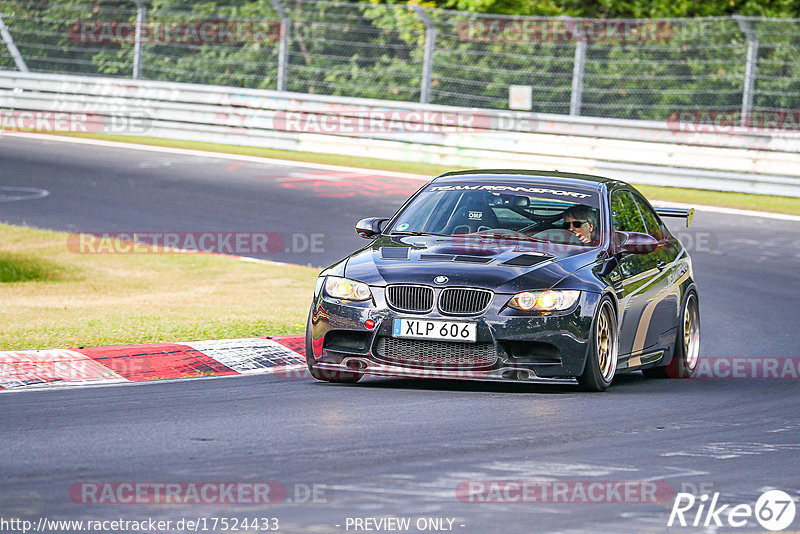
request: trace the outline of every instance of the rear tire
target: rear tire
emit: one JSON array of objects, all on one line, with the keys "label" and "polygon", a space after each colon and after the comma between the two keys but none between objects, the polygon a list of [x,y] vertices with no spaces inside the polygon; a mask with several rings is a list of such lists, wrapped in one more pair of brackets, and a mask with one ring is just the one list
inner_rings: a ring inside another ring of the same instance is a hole
[{"label": "rear tire", "polygon": [[309,372],[315,380],[337,383],[356,383],[363,377],[363,373],[318,369],[314,367],[315,362],[313,350],[311,330],[312,326],[312,312],[310,310],[307,325],[305,343],[305,348],[306,360]]},{"label": "rear tire", "polygon": [[578,379],[581,390],[599,392],[608,388],[612,383],[616,369],[618,352],[618,332],[616,315],[612,301],[607,297],[603,297],[599,303],[593,323],[590,346],[583,374]]},{"label": "rear tire", "polygon": [[665,366],[656,367],[643,370],[644,375],[651,378],[689,378],[693,375],[699,361],[700,325],[699,306],[696,291],[690,290],[687,294],[680,317],[673,356],[669,364]]}]

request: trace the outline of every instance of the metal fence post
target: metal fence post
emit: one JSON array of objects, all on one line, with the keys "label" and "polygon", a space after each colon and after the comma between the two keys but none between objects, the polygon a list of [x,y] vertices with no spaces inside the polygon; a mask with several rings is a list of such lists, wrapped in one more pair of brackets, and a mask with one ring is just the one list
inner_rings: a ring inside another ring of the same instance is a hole
[{"label": "metal fence post", "polygon": [[[583,84],[586,53],[586,38],[579,23],[573,22],[573,26],[571,34],[576,43],[574,56],[573,71],[569,114],[573,116],[579,116],[581,112]],[[571,17],[562,17],[568,19]]]},{"label": "metal fence post", "polygon": [[435,49],[436,33],[436,29],[432,21],[425,12],[417,3],[411,6],[425,27],[425,42],[420,99],[420,103],[430,103],[430,98],[433,68],[433,58]]},{"label": "metal fence post", "polygon": [[1,15],[0,17],[0,35],[5,43],[11,56],[14,60],[18,70],[22,72],[30,72],[21,54],[17,48],[13,39]]},{"label": "metal fence post", "polygon": [[137,8],[137,19],[135,29],[134,40],[133,78],[138,80],[141,76],[142,58],[142,48],[143,42],[142,35],[146,21],[146,7],[144,4],[143,0],[134,0]]},{"label": "metal fence post", "polygon": [[289,56],[289,48],[291,36],[291,26],[292,22],[280,1],[281,0],[270,0],[271,4],[280,17],[281,23],[281,30],[278,57],[277,91],[286,91]]},{"label": "metal fence post", "polygon": [[756,78],[756,67],[759,43],[756,35],[749,21],[739,14],[733,16],[748,41],[744,82],[741,113],[740,126],[747,127],[753,104],[753,95]]}]

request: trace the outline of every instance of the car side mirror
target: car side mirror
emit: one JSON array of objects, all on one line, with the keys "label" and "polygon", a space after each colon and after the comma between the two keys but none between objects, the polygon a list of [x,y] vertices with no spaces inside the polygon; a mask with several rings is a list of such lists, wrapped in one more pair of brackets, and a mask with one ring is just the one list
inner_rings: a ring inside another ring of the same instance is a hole
[{"label": "car side mirror", "polygon": [[389,220],[388,218],[382,218],[373,217],[369,218],[365,218],[358,221],[355,226],[356,233],[362,238],[371,239],[378,237],[381,233],[381,227],[383,223]]},{"label": "car side mirror", "polygon": [[617,231],[615,234],[617,244],[616,249],[618,253],[629,254],[649,254],[656,250],[660,245],[659,241],[651,235],[637,232],[627,232]]}]

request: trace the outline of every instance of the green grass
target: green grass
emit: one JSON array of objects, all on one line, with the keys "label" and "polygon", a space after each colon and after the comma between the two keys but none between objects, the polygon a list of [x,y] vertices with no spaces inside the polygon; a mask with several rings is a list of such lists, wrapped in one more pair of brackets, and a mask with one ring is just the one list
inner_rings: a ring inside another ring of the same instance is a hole
[{"label": "green grass", "polygon": [[[403,172],[431,176],[460,169],[447,166],[427,163],[386,160],[381,159],[330,154],[323,154],[253,147],[248,147],[193,141],[184,141],[147,137],[101,134],[60,133],[60,135],[81,137],[141,144],[255,156],[296,161],[347,166],[373,170]],[[651,200],[658,200],[700,205],[716,206],[749,210],[800,215],[800,198],[711,191],[635,184]]]},{"label": "green grass", "polygon": [[227,257],[203,254],[77,254],[67,249],[67,234],[0,224],[0,237],[4,250],[0,256],[0,350],[14,350],[185,341],[303,333],[318,270],[309,267],[258,264]]},{"label": "green grass", "polygon": [[38,280],[51,280],[53,281],[61,279],[64,269],[60,266],[39,258],[13,254],[4,251],[0,251],[0,283],[22,282]]},{"label": "green grass", "polygon": [[638,185],[636,186],[649,200],[659,200],[691,204],[731,208],[796,215],[800,215],[800,198],[767,195],[763,195],[691,189],[673,188],[648,185]]}]

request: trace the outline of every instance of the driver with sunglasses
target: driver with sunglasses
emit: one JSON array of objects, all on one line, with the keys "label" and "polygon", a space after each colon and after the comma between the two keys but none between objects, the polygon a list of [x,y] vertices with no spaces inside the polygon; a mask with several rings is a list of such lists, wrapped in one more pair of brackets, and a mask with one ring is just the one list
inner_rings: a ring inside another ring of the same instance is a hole
[{"label": "driver with sunglasses", "polygon": [[596,226],[596,213],[594,209],[583,205],[575,205],[564,212],[564,227],[575,235],[582,243],[587,244],[598,239],[594,232]]}]

